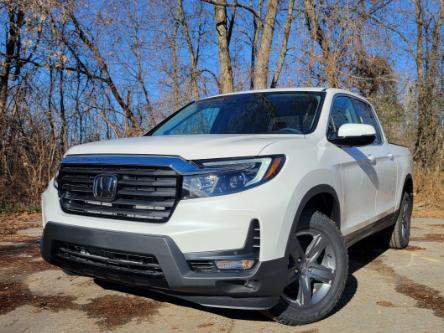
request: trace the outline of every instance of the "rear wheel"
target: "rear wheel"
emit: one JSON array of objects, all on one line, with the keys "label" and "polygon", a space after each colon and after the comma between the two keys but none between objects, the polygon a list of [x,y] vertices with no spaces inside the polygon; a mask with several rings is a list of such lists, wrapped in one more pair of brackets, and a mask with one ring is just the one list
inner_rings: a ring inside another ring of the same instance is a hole
[{"label": "rear wheel", "polygon": [[292,235],[289,243],[288,266],[287,285],[283,291],[280,301],[275,307],[267,311],[268,315],[278,322],[289,325],[306,324],[323,318],[332,310],[339,300],[343,292],[348,274],[348,253],[342,236],[334,222],[325,215],[316,211],[308,211],[303,213],[296,232]]},{"label": "rear wheel", "polygon": [[409,243],[412,208],[413,208],[411,195],[407,192],[404,192],[401,203],[399,212],[398,217],[394,226],[387,231],[390,233],[390,244],[389,242],[391,248],[400,249],[407,247]]}]

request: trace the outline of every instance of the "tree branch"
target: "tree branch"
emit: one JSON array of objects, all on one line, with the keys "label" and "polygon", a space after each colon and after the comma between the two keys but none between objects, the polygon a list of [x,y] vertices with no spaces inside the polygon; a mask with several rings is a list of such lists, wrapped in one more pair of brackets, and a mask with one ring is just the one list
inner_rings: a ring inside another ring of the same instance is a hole
[{"label": "tree branch", "polygon": [[225,3],[220,1],[212,0],[200,0],[203,2],[218,6],[232,7],[236,7],[244,9],[248,11],[253,15],[260,21],[262,21],[261,18],[260,14],[255,11],[252,7],[241,3],[238,3],[237,1],[233,3]]}]

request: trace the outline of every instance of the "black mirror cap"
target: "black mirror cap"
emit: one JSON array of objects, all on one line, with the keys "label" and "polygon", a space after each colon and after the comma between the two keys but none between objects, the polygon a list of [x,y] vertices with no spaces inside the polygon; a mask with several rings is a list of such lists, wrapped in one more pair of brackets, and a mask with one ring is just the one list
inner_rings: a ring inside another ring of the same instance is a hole
[{"label": "black mirror cap", "polygon": [[344,137],[340,137],[330,138],[329,141],[337,145],[342,146],[363,146],[371,144],[375,141],[376,137],[375,133],[372,135],[354,136]]}]

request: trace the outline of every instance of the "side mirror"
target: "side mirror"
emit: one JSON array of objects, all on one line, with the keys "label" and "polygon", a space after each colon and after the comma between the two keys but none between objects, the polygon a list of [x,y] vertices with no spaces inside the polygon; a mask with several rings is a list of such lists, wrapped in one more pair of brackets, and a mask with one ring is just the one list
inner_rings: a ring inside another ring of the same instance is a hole
[{"label": "side mirror", "polygon": [[329,138],[329,141],[335,144],[343,146],[361,146],[368,145],[374,142],[376,136],[376,132],[374,127],[370,125],[364,124],[358,124],[348,123],[350,124],[345,124],[339,127],[336,137],[332,138]]}]

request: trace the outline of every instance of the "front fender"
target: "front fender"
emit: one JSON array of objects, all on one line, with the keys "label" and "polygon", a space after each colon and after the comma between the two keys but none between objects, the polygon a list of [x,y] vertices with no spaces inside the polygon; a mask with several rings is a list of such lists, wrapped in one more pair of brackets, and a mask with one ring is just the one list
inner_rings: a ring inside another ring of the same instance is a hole
[{"label": "front fender", "polygon": [[292,196],[286,213],[285,220],[292,222],[283,224],[280,233],[280,237],[285,245],[285,251],[282,255],[287,255],[287,248],[289,237],[296,229],[302,212],[309,200],[318,194],[325,193],[332,195],[338,208],[337,221],[335,221],[340,227],[341,215],[341,207],[342,205],[340,193],[338,193],[337,189],[341,190],[341,183],[339,177],[334,177],[333,172],[327,169],[320,169],[311,172],[301,179],[296,188]]}]

